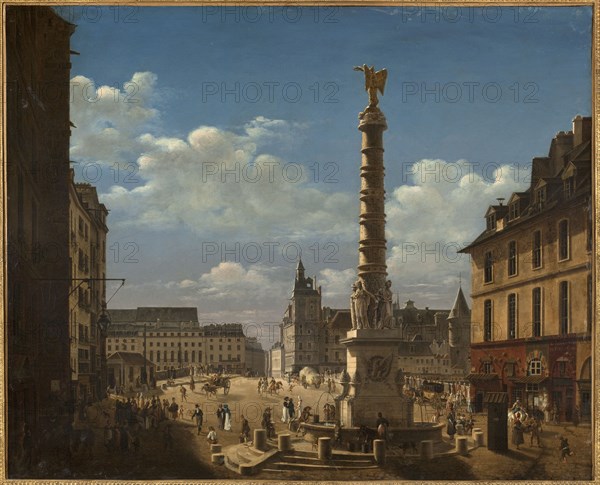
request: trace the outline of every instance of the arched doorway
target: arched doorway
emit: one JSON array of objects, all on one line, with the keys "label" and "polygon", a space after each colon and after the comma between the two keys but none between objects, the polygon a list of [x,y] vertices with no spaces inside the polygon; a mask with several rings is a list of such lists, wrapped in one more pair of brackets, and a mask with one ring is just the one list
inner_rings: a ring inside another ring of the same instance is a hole
[{"label": "arched doorway", "polygon": [[584,362],[581,368],[578,381],[577,381],[579,393],[579,404],[581,420],[589,422],[591,421],[591,401],[592,397],[591,388],[591,355]]}]

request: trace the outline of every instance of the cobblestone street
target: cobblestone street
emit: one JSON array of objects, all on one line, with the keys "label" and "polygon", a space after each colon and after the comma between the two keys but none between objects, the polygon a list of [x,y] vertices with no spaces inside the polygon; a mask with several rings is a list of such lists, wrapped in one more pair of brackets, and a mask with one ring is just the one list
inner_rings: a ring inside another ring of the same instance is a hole
[{"label": "cobblestone street", "polygon": [[[303,406],[311,406],[314,410],[333,399],[326,389],[294,387],[289,393],[287,382],[278,396],[259,396],[256,390],[257,379],[233,378],[229,395],[225,396],[221,389],[216,398],[207,398],[197,387],[194,393],[189,391],[184,407],[184,420],[162,422],[157,430],[140,431],[140,451],[109,452],[103,447],[101,427],[95,427],[96,439],[92,458],[78,454],[74,455],[71,471],[63,470],[62,476],[83,479],[244,479],[225,467],[211,464],[210,450],[206,440],[208,425],[217,428],[219,442],[225,447],[239,442],[241,413],[246,416],[252,430],[259,427],[263,410],[268,406],[272,408],[277,433],[288,432],[287,427],[281,420],[281,402],[285,396],[301,397]],[[262,472],[252,478],[262,480],[395,480],[399,479],[418,480],[542,480],[589,480],[591,476],[591,427],[585,426],[545,425],[541,437],[542,448],[529,446],[529,435],[525,435],[525,444],[518,450],[510,443],[507,453],[496,453],[483,448],[477,449],[467,456],[453,456],[437,458],[424,463],[417,456],[389,457],[386,466],[380,469],[359,471],[339,469],[336,473],[313,471],[283,471],[275,477],[272,473]],[[232,411],[232,431],[219,430],[215,413],[219,403],[227,403]],[[562,434],[568,438],[573,454],[564,465],[559,459],[558,436]],[[197,402],[204,411],[204,425],[199,436],[189,413]],[[166,451],[163,439],[163,430],[168,423],[172,426],[173,448]],[[179,386],[157,392],[161,399],[174,397],[180,402]],[[486,431],[485,415],[476,415],[476,426]],[[188,383],[187,379],[179,379],[177,384]],[[428,417],[433,413],[433,409],[426,409]],[[449,441],[444,432],[444,440]]]}]

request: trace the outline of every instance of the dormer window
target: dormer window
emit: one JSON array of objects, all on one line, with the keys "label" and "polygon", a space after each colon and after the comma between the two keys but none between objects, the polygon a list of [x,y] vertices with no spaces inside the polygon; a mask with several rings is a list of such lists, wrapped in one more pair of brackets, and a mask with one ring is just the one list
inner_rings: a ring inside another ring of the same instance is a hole
[{"label": "dormer window", "polygon": [[545,204],[546,198],[546,187],[541,187],[536,191],[535,198],[538,208],[543,208]]},{"label": "dormer window", "polygon": [[489,214],[491,215],[487,216],[487,230],[495,230],[496,228],[496,215],[494,214]]},{"label": "dormer window", "polygon": [[573,194],[575,185],[574,176],[573,176],[566,178],[563,183],[564,195],[565,199],[569,199]]},{"label": "dormer window", "polygon": [[519,204],[520,203],[516,202],[509,205],[509,220],[513,220],[519,217],[520,216],[519,205]]}]

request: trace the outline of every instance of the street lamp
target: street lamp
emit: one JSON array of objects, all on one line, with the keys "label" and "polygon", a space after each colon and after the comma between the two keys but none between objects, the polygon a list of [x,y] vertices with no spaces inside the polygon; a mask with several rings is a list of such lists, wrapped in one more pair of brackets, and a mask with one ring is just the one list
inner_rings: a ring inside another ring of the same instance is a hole
[{"label": "street lamp", "polygon": [[111,321],[106,309],[106,302],[103,301],[101,304],[101,312],[97,321],[97,324],[102,334],[106,334],[107,330],[111,323]]},{"label": "street lamp", "polygon": [[100,349],[101,355],[101,363],[100,386],[101,390],[106,389],[108,372],[107,371],[106,341],[107,332],[110,325],[111,325],[111,321],[106,309],[106,302],[102,300],[101,307],[101,312],[97,321],[97,325],[100,331],[101,343]]}]

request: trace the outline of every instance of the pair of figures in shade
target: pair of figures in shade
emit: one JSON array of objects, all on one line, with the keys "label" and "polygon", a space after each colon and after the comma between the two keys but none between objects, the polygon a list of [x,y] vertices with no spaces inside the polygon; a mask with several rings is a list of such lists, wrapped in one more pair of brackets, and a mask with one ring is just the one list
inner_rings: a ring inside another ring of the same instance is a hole
[{"label": "pair of figures in shade", "polygon": [[384,287],[379,289],[376,296],[366,289],[365,282],[359,278],[352,286],[353,291],[351,297],[351,309],[352,329],[377,328],[390,328],[392,321],[392,302],[393,294],[391,290],[391,281],[387,280]]}]

